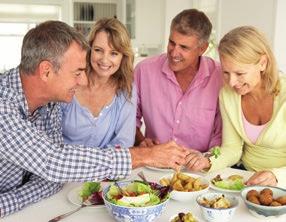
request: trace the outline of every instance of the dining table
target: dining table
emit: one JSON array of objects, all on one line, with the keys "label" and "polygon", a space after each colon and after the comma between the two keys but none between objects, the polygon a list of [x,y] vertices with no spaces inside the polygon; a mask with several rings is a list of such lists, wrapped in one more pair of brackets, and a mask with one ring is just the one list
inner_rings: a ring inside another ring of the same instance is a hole
[{"label": "dining table", "polygon": [[[72,191],[77,190],[83,183],[66,183],[62,190],[50,197],[30,205],[19,211],[13,214],[0,219],[1,222],[47,222],[57,216],[72,210],[77,207],[70,196]],[[205,222],[205,221],[200,211],[200,208],[195,199],[193,200],[182,202],[170,199],[161,216],[156,219],[155,222],[166,222],[170,221],[170,218],[181,212],[190,212],[201,222]],[[105,206],[96,206],[94,207],[88,207],[84,208],[70,216],[63,219],[60,221],[67,222],[114,222],[115,220],[108,212]],[[239,192],[230,194],[237,196],[239,200],[239,204],[231,221],[232,222],[265,222],[269,221],[278,222],[286,222],[286,217],[285,215],[275,218],[258,218],[251,214],[246,207],[241,197]],[[148,181],[158,182],[160,178],[165,175],[173,173],[171,169],[161,169],[142,167],[133,170],[130,176],[125,180],[139,180],[138,172],[143,171]],[[219,174],[224,177],[235,174],[240,175],[247,179],[253,174],[252,172],[230,168],[226,168],[222,170],[210,173],[198,173],[209,181],[217,175]],[[218,192],[210,188],[208,192]]]}]

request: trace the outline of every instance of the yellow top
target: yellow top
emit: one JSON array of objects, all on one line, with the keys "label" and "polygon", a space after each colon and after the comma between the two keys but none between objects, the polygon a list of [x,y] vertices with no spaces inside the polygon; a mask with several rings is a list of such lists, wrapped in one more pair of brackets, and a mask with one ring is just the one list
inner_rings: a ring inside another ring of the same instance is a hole
[{"label": "yellow top", "polygon": [[270,170],[274,173],[278,181],[278,186],[282,187],[286,187],[286,76],[282,77],[280,77],[281,91],[274,99],[274,108],[272,118],[267,124],[254,144],[249,140],[244,130],[242,118],[241,100],[241,96],[228,87],[223,87],[220,93],[220,109],[223,121],[222,146],[217,147],[221,149],[221,154],[218,158],[210,157],[211,167],[209,171],[212,171],[231,166],[241,161],[247,170],[253,171]]}]

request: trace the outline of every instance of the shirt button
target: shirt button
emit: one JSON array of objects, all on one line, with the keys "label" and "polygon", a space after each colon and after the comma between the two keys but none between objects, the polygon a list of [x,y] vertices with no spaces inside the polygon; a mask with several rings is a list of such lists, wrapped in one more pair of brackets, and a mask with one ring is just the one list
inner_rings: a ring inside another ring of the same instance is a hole
[{"label": "shirt button", "polygon": [[182,102],[179,102],[179,105],[182,105]]},{"label": "shirt button", "polygon": [[176,120],[176,123],[179,124],[180,122],[180,120]]},{"label": "shirt button", "polygon": [[177,138],[174,137],[174,139],[173,137],[174,141],[177,141]]}]

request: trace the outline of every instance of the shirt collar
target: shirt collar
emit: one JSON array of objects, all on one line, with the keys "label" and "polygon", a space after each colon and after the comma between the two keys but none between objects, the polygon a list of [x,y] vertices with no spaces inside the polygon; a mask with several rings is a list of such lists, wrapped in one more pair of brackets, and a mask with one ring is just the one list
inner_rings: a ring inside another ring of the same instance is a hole
[{"label": "shirt collar", "polygon": [[[195,76],[194,81],[195,82],[200,82],[206,78],[208,78],[210,75],[209,67],[207,59],[205,56],[200,56],[199,68]],[[168,64],[168,59],[166,54],[166,59],[163,64],[162,68],[162,72],[169,78],[173,80],[174,80],[175,76],[174,72],[171,70]]]},{"label": "shirt collar", "polygon": [[[10,70],[10,85],[13,90],[13,93],[15,97],[18,102],[20,110],[24,116],[25,116],[28,118],[32,114],[29,112],[28,103],[25,96],[23,89],[22,83],[21,81],[19,67],[18,67]],[[55,104],[48,104],[48,106],[45,106],[41,107],[34,112],[33,115],[37,114],[38,112],[42,115],[46,115],[46,113],[48,110],[48,108],[53,106]]]}]

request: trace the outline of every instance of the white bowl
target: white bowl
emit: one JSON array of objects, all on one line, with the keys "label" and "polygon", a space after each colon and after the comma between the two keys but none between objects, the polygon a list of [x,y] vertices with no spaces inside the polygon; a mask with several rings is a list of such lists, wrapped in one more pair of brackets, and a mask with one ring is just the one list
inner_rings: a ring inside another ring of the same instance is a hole
[{"label": "white bowl", "polygon": [[[197,202],[200,207],[202,214],[205,219],[210,222],[225,222],[230,221],[234,214],[239,202],[237,197],[231,195],[219,193],[206,193],[208,194],[204,194],[200,195],[197,199]],[[231,205],[231,207],[230,208],[220,209],[213,208],[204,206],[205,205],[200,204],[200,203],[203,198],[209,199],[207,200],[212,200],[221,196],[224,195],[225,198],[230,201]]]},{"label": "white bowl", "polygon": [[[110,215],[114,217],[116,221],[123,222],[151,222],[161,215],[167,204],[169,200],[169,198],[162,202],[156,205],[143,207],[131,207],[121,206],[111,203],[106,197],[107,192],[108,192],[111,185],[104,189],[103,190],[103,199],[106,207]],[[125,182],[118,182],[119,186],[124,187],[133,181],[127,181]]]},{"label": "white bowl", "polygon": [[259,192],[265,188],[268,188],[272,190],[274,199],[286,195],[286,190],[277,187],[265,186],[261,186],[255,185],[257,186],[249,186],[243,189],[241,193],[241,196],[244,201],[245,204],[250,212],[251,213],[255,216],[262,219],[267,219],[279,217],[284,214],[286,214],[286,205],[278,206],[272,207],[274,206],[265,206],[256,204],[249,201],[246,198],[247,193],[251,190],[256,190]]},{"label": "white bowl", "polygon": [[[179,201],[187,201],[194,200],[200,195],[207,192],[209,188],[209,181],[199,175],[195,174],[187,173],[183,172],[183,174],[190,176],[194,178],[200,178],[200,180],[203,184],[207,184],[208,186],[204,189],[197,191],[188,191],[190,192],[182,191],[172,190],[170,194],[171,199]],[[160,178],[160,180],[164,178],[169,179],[171,179],[173,176],[173,174],[169,174]]]},{"label": "white bowl", "polygon": [[[174,214],[171,218],[170,216],[169,222],[173,222],[171,221],[174,220],[178,215],[177,213],[175,216]],[[192,213],[190,212],[193,216],[193,218],[194,218],[196,222],[200,222],[199,221],[196,216]],[[189,213],[187,212],[186,212],[184,213]]]}]

